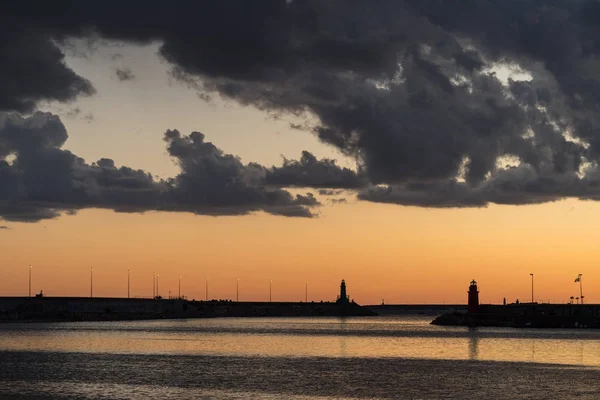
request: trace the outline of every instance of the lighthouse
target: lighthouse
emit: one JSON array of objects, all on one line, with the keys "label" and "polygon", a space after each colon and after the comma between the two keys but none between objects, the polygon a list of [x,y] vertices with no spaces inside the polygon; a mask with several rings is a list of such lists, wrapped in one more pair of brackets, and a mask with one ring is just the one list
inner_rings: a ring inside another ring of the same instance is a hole
[{"label": "lighthouse", "polygon": [[349,303],[348,294],[347,296],[346,289],[346,285],[345,280],[343,280],[341,281],[340,290],[340,294],[337,301],[340,304],[345,304]]},{"label": "lighthouse", "polygon": [[469,287],[468,296],[468,313],[471,314],[478,313],[479,309],[479,303],[477,282],[474,280],[472,280]]}]

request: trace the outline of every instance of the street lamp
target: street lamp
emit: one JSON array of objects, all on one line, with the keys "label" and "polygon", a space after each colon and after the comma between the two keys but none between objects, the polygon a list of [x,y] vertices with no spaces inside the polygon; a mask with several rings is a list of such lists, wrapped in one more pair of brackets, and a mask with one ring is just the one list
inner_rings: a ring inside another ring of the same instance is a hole
[{"label": "street lamp", "polygon": [[128,269],[128,274],[127,291],[127,296],[129,300],[130,297],[130,271],[132,270]]},{"label": "street lamp", "polygon": [[156,297],[160,297],[159,292],[159,275],[157,272],[156,277]]},{"label": "street lamp", "polygon": [[580,284],[580,292],[581,304],[583,304],[583,301],[584,297],[582,293],[582,274],[578,274],[577,279],[576,277],[575,282],[579,282]]},{"label": "street lamp", "polygon": [[153,278],[152,295],[153,300],[156,296],[155,294],[156,282],[156,274],[157,273],[153,272]]},{"label": "street lamp", "polygon": [[530,273],[531,279],[531,302],[533,305],[534,301],[534,274],[532,273]]},{"label": "street lamp", "polygon": [[90,298],[93,298],[93,274],[94,266],[90,267]]},{"label": "street lamp", "polygon": [[307,297],[308,299],[308,281],[306,281],[305,284],[305,302],[308,302]]}]

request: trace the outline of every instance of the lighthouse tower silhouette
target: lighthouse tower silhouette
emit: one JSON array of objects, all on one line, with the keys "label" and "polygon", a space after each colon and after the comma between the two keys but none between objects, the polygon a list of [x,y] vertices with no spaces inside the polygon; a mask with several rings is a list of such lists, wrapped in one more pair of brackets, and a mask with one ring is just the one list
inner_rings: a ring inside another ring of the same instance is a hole
[{"label": "lighthouse tower silhouette", "polygon": [[469,287],[468,296],[468,313],[470,314],[474,313],[478,313],[479,309],[479,302],[477,282],[474,280],[472,280]]},{"label": "lighthouse tower silhouette", "polygon": [[337,300],[337,303],[340,304],[348,304],[349,302],[349,298],[346,291],[346,285],[345,280],[342,279],[340,287],[340,294]]}]

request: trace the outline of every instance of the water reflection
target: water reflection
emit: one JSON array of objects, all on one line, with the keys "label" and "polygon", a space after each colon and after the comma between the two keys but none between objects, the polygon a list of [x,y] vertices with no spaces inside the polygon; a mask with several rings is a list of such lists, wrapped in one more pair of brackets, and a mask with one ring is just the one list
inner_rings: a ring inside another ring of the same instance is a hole
[{"label": "water reflection", "polygon": [[469,328],[468,334],[469,336],[469,359],[472,360],[478,360],[479,346],[479,339],[478,335],[477,328]]},{"label": "water reflection", "polygon": [[253,357],[270,357],[401,358],[494,361],[513,361],[596,366],[600,364],[600,333],[595,331],[573,330],[521,330],[505,328],[469,328],[432,326],[428,317],[380,317],[376,318],[280,318],[188,320],[46,324],[0,324],[0,350],[128,354],[215,355]]},{"label": "water reflection", "polygon": [[[346,335],[342,334],[339,339],[340,347],[340,357],[344,358],[347,357],[347,348]],[[344,332],[348,329],[347,322],[347,318],[343,317],[342,317],[340,321],[340,332]]]}]

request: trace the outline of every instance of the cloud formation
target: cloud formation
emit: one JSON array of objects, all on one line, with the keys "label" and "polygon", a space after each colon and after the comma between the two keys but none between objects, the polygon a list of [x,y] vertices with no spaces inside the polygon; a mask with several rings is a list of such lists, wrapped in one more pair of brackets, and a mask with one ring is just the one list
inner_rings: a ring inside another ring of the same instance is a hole
[{"label": "cloud formation", "polygon": [[69,101],[80,95],[90,95],[95,93],[95,89],[89,81],[73,72],[64,62],[64,55],[52,39],[52,36],[44,32],[40,32],[28,23],[24,25],[4,13],[0,18],[0,50],[3,60],[0,67],[0,111],[11,111],[28,112],[33,110],[38,102],[46,100]]},{"label": "cloud formation", "polygon": [[[0,109],[29,110],[41,99],[67,100],[94,92],[90,84],[67,68],[54,41],[93,34],[104,38],[139,43],[160,41],[160,55],[171,64],[174,76],[208,96],[214,94],[267,111],[307,117],[307,122],[293,127],[308,127],[320,139],[356,159],[360,167],[360,179],[335,165],[306,156],[268,171],[252,165],[239,165],[222,155],[212,154],[212,160],[227,171],[222,178],[237,182],[227,189],[264,208],[301,201],[276,192],[261,196],[241,185],[263,173],[271,185],[355,188],[362,187],[362,175],[374,186],[360,190],[359,198],[364,200],[433,207],[477,207],[492,204],[534,204],[569,197],[597,199],[598,163],[600,159],[600,6],[596,0],[503,1],[469,0],[458,2],[423,0],[342,1],[294,0],[184,2],[170,8],[151,2],[45,2],[28,0],[9,4],[3,10],[5,26],[0,45],[7,60],[0,69],[0,86],[9,85],[0,95]],[[167,184],[180,187],[171,193],[187,208],[195,186],[204,184],[192,168],[194,156],[182,155],[179,161],[184,175]],[[167,145],[208,152],[202,138],[168,139]],[[521,80],[501,78],[502,70],[521,72]],[[209,200],[220,205],[217,193]]]},{"label": "cloud formation", "polygon": [[257,164],[244,164],[236,157],[226,154],[204,139],[204,135],[198,132],[185,136],[174,130],[166,131],[164,138],[169,153],[181,168],[180,174],[169,180],[156,180],[150,173],[123,166],[117,167],[113,160],[104,158],[90,164],[62,147],[68,137],[66,129],[58,117],[49,113],[36,112],[33,116],[25,118],[16,114],[0,114],[0,219],[10,221],[33,222],[56,217],[64,213],[72,213],[85,208],[105,208],[121,212],[174,211],[208,215],[238,215],[261,211],[277,215],[305,217],[315,216],[311,209],[320,204],[312,194],[294,196],[286,190],[267,188],[264,181],[265,168]]},{"label": "cloud formation", "polygon": [[121,82],[135,79],[135,76],[131,69],[127,68],[117,68],[115,71],[117,77]]},{"label": "cloud formation", "polygon": [[313,154],[307,151],[303,151],[300,160],[294,160],[284,159],[282,167],[273,167],[266,171],[266,183],[272,185],[276,185],[284,187],[291,187],[295,186],[300,187],[325,188],[334,188],[354,189],[365,185],[365,180],[356,172],[350,169],[338,166],[335,160],[329,159],[318,160]]},{"label": "cloud formation", "polygon": [[308,217],[312,215],[308,207],[319,205],[312,194],[294,196],[285,190],[277,189],[266,189],[265,184],[265,168],[257,163],[244,164],[235,156],[224,153],[210,142],[206,142],[204,134],[194,131],[188,136],[183,136],[176,130],[168,130],[164,137],[169,155],[175,158],[181,170],[180,174],[168,182],[171,188],[169,195],[175,205],[181,209],[199,214],[227,215],[244,214],[252,211],[263,210],[272,214]]}]

